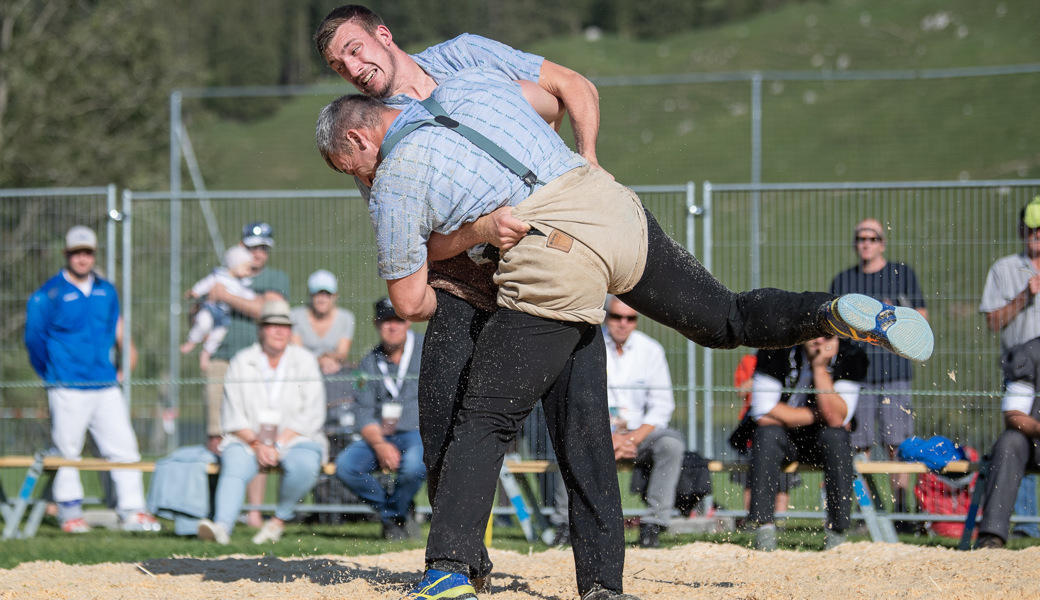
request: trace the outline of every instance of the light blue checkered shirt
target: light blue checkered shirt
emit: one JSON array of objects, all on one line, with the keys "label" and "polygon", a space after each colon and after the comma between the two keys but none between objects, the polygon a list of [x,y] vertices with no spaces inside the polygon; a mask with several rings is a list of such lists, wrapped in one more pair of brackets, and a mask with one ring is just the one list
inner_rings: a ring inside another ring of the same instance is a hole
[{"label": "light blue checkered shirt", "polygon": [[[416,272],[426,261],[426,242],[431,232],[450,233],[463,224],[504,205],[515,205],[528,197],[530,190],[514,173],[455,131],[440,126],[423,126],[403,138],[384,160],[377,171],[369,203],[370,214],[376,233],[380,276],[386,279],[398,279]],[[518,84],[502,72],[483,69],[467,69],[437,86],[432,95],[453,118],[486,136],[530,169],[545,183],[587,162],[572,151],[525,100]],[[408,124],[432,118],[417,101],[404,108],[389,128],[387,137]]]},{"label": "light blue checkered shirt", "polygon": [[[416,63],[439,84],[450,78],[463,69],[474,67],[482,67],[500,71],[513,80],[525,80],[538,83],[541,67],[544,61],[543,57],[523,52],[501,43],[481,36],[470,34],[463,34],[452,39],[430,47],[419,53],[411,56]],[[401,110],[415,100],[406,94],[399,94],[383,101],[388,105]],[[370,188],[355,177],[356,183],[366,203],[370,196]]]}]

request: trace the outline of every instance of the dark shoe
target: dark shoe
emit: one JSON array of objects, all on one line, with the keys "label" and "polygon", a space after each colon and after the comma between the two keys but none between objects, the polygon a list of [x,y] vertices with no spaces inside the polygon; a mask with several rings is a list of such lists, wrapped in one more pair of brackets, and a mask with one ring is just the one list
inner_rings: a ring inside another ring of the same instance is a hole
[{"label": "dark shoe", "polygon": [[491,587],[491,574],[478,577],[471,577],[470,580],[476,594],[490,594],[492,590]]},{"label": "dark shoe", "polygon": [[976,541],[974,548],[978,550],[987,549],[1003,549],[1005,546],[1005,541],[998,536],[984,533],[979,535]]},{"label": "dark shoe", "polygon": [[925,528],[923,522],[915,521],[894,521],[893,525],[897,534],[906,535],[912,535],[918,537],[922,536],[926,534]]},{"label": "dark shoe", "polygon": [[556,548],[563,548],[571,545],[569,526],[565,525],[561,525],[556,529],[553,541],[552,546]]},{"label": "dark shoe", "polygon": [[642,548],[660,548],[659,535],[663,529],[660,525],[649,523],[641,523],[638,541],[638,546]]},{"label": "dark shoe", "polygon": [[602,588],[597,585],[596,587],[582,596],[581,600],[640,600],[638,597],[613,590]]},{"label": "dark shoe", "polygon": [[824,551],[830,550],[846,542],[846,535],[843,533],[839,533],[828,529],[825,533]]},{"label": "dark shoe", "polygon": [[409,536],[406,526],[403,520],[392,519],[382,520],[382,535],[383,539],[393,542],[399,542],[408,540]]},{"label": "dark shoe", "polygon": [[760,525],[755,533],[754,549],[761,551],[770,552],[777,550],[778,546],[777,539],[777,527],[773,524]]}]

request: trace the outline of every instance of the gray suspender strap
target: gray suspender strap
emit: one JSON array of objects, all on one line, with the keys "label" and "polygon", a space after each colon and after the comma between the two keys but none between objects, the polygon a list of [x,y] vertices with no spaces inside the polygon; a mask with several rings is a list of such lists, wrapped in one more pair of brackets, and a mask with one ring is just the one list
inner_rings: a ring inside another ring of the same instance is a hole
[{"label": "gray suspender strap", "polygon": [[434,119],[421,121],[409,124],[385,140],[380,148],[380,158],[385,157],[399,141],[416,129],[425,125],[433,125],[445,127],[454,130],[513,172],[533,191],[535,184],[544,184],[533,171],[525,166],[497,144],[471,128],[456,121],[448,116],[442,106],[431,97],[419,103],[433,115]]}]

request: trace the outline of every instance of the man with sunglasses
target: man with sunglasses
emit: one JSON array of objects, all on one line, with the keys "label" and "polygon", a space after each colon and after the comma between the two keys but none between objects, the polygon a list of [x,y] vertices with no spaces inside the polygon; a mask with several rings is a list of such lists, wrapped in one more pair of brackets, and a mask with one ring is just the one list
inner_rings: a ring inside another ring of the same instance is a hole
[{"label": "man with sunglasses", "polygon": [[[114,351],[122,349],[122,322],[116,288],[96,273],[97,235],[90,228],[78,225],[68,230],[65,239],[65,267],[31,296],[28,302],[24,339],[32,366],[46,383],[51,420],[52,441],[64,459],[80,460],[87,431],[93,437],[102,458],[117,463],[138,462],[141,458],[127,407],[118,383],[121,378]],[[117,498],[117,511],[125,531],[158,531],[161,525],[146,511],[142,473],[134,469],[113,469],[111,476]],[[84,533],[90,531],[82,510],[83,490],[78,469],[61,468],[54,478],[53,493],[62,530],[68,533]]]},{"label": "man with sunglasses", "polygon": [[[638,545],[645,548],[659,547],[659,536],[669,525],[685,450],[685,443],[681,434],[668,426],[675,407],[671,377],[663,346],[656,340],[637,329],[639,313],[616,297],[610,296],[607,301],[606,325],[603,338],[606,346],[608,398],[611,427],[611,439],[616,460],[635,461],[637,468],[650,467],[644,493],[650,511],[641,518]],[[557,493],[553,521],[566,527],[567,495]],[[558,543],[567,543],[557,534]]]},{"label": "man with sunglasses", "polygon": [[[858,427],[852,434],[852,441],[857,453],[868,456],[876,440],[887,450],[888,460],[896,460],[898,445],[914,434],[913,404],[910,392],[913,375],[912,361],[867,344],[860,344],[866,352],[870,362],[865,384],[866,390],[858,402],[855,415]],[[860,293],[894,306],[914,308],[924,317],[928,316],[923,293],[913,270],[907,264],[887,261],[884,254],[886,249],[885,229],[877,219],[865,218],[856,225],[854,233],[854,246],[859,264],[838,274],[832,282],[830,291],[834,294]],[[907,512],[909,507],[909,476],[905,474],[890,474],[893,496],[893,512]],[[912,522],[896,521],[899,530],[911,532],[914,526]]]}]

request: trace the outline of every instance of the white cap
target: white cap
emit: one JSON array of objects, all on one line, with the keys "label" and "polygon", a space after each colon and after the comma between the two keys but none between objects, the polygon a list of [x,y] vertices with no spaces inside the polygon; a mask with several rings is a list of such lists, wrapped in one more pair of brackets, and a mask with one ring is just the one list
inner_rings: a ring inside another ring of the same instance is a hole
[{"label": "white cap", "polygon": [[233,269],[243,264],[252,263],[253,259],[252,255],[245,247],[236,244],[227,250],[224,255],[223,265],[229,269]]},{"label": "white cap", "polygon": [[307,281],[308,292],[313,295],[323,291],[327,292],[331,294],[336,294],[338,289],[337,279],[332,273],[324,269],[313,272],[309,277]]},{"label": "white cap", "polygon": [[94,231],[85,226],[78,225],[69,229],[66,235],[65,242],[65,250],[70,251],[84,249],[97,250],[97,237]]}]

